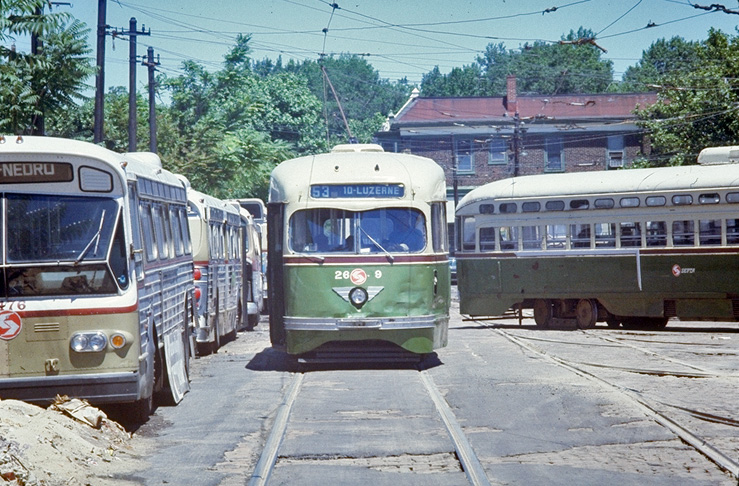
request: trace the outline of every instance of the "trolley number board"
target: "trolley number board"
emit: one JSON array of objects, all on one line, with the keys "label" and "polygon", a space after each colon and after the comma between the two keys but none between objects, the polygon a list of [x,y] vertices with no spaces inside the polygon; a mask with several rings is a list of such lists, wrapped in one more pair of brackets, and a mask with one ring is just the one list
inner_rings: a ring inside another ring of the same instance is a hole
[{"label": "trolley number board", "polygon": [[334,185],[311,185],[311,197],[315,199],[361,198],[402,198],[404,195],[404,184],[338,184]]}]

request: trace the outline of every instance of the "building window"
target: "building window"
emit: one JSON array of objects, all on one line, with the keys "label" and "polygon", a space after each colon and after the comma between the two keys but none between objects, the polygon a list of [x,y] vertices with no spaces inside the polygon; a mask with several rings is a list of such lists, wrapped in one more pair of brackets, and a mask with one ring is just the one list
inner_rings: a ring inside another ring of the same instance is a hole
[{"label": "building window", "polygon": [[560,172],[564,171],[564,151],[563,142],[561,138],[546,139],[546,148],[545,171],[550,172]]},{"label": "building window", "polygon": [[624,166],[625,151],[624,150],[624,135],[607,136],[607,143],[608,147],[607,152],[608,168],[620,168]]},{"label": "building window", "polygon": [[508,160],[507,149],[507,140],[500,138],[491,138],[489,146],[489,159],[488,163],[492,165],[503,165],[507,164]]},{"label": "building window", "polygon": [[460,174],[470,174],[474,173],[474,167],[473,144],[471,139],[463,139],[461,140],[457,140],[455,144],[455,152],[457,172]]}]

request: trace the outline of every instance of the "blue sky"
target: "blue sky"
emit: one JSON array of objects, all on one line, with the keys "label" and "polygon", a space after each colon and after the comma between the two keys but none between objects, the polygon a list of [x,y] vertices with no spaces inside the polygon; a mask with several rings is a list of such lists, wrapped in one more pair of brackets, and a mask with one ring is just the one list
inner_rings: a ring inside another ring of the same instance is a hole
[{"label": "blue sky", "polygon": [[[739,16],[695,8],[688,0],[356,0],[335,0],[340,8],[334,9],[331,2],[319,0],[107,0],[107,24],[119,30],[128,30],[130,17],[136,17],[140,29],[143,23],[151,35],[138,37],[138,55],[144,55],[150,45],[160,57],[160,71],[171,76],[179,74],[182,61],[189,58],[212,70],[218,70],[237,33],[252,34],[253,58],[318,59],[320,54],[363,53],[384,79],[395,80],[406,76],[411,83],[419,84],[423,74],[437,66],[444,74],[454,67],[472,63],[488,44],[502,42],[509,50],[537,40],[555,42],[568,32],[583,26],[597,32],[597,44],[608,52],[601,56],[613,61],[617,79],[657,39],[678,35],[689,40],[704,40],[710,27],[714,27],[735,35]],[[128,85],[128,46],[125,39],[106,39],[106,86]],[[94,33],[97,22],[97,0],[76,0],[72,6],[53,7],[59,11],[68,11],[91,26],[91,45],[95,45]],[[138,90],[145,91],[146,71],[142,66],[137,73]],[[732,0],[722,4],[739,12],[739,2]],[[691,3],[707,6],[717,2],[697,0]]]}]

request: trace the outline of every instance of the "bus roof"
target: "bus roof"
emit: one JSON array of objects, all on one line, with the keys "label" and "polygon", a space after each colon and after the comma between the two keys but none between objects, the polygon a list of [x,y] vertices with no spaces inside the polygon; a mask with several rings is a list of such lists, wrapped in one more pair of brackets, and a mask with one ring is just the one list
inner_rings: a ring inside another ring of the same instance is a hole
[{"label": "bus roof", "polygon": [[569,173],[532,175],[500,180],[475,188],[462,198],[457,207],[457,213],[467,206],[484,200],[590,196],[599,195],[694,190],[706,190],[733,187],[739,188],[739,165],[705,166],[692,165],[687,166]]},{"label": "bus roof", "polygon": [[145,152],[138,152],[121,154],[92,143],[77,140],[42,136],[26,136],[0,135],[0,159],[6,160],[10,157],[16,157],[43,156],[56,158],[67,157],[78,157],[97,160],[107,164],[121,179],[121,183],[125,186],[125,178],[132,179],[142,176],[155,181],[182,189],[182,198],[184,202],[184,187],[182,181],[169,171],[162,169],[161,161],[156,154]]},{"label": "bus roof", "polygon": [[284,161],[273,170],[270,185],[269,203],[295,201],[302,197],[302,201],[307,201],[311,185],[320,184],[330,185],[335,184],[403,184],[406,188],[404,199],[418,199],[428,201],[446,201],[446,182],[443,169],[431,159],[414,155],[386,152],[377,149],[377,145],[358,145],[358,150],[351,150],[340,147],[336,152],[301,157]]}]

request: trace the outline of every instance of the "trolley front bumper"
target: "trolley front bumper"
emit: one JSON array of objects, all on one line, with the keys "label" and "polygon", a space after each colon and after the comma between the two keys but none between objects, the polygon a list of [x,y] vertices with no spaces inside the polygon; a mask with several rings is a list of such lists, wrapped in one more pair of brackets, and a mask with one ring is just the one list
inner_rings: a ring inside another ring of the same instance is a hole
[{"label": "trolley front bumper", "polygon": [[446,345],[447,336],[446,331],[448,316],[427,315],[408,317],[362,317],[340,318],[306,318],[285,316],[284,321],[286,336],[286,346],[288,354],[301,354],[311,351],[328,342],[345,341],[359,341],[380,340],[393,343],[409,351],[416,353],[430,353],[435,349]]}]

